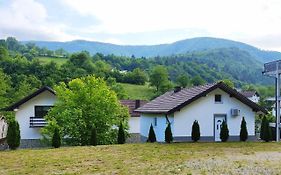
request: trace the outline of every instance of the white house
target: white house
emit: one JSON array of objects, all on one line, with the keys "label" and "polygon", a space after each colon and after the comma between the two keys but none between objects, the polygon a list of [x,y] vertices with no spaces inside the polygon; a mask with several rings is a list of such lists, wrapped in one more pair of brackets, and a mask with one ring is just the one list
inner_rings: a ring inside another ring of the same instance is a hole
[{"label": "white house", "polygon": [[[21,133],[21,143],[20,148],[31,147],[39,147],[43,145],[39,140],[43,137],[40,133],[40,129],[46,125],[46,122],[44,118],[50,108],[53,106],[57,99],[56,95],[53,89],[49,87],[44,87],[26,97],[5,109],[8,111],[15,111],[15,117],[19,124]],[[129,120],[129,125],[130,127],[129,132],[133,135],[129,140],[131,142],[136,142],[140,140],[140,124],[139,122],[140,114],[133,110],[141,106],[146,103],[146,101],[138,100],[121,100],[121,104],[128,106],[131,116]]]},{"label": "white house", "polygon": [[221,82],[217,83],[183,89],[176,89],[173,91],[167,92],[141,107],[135,110],[136,111],[141,113],[140,122],[140,130],[142,141],[146,141],[151,123],[152,124],[156,135],[157,141],[163,142],[165,138],[164,132],[168,122],[170,122],[173,135],[175,141],[191,141],[191,131],[192,125],[195,120],[199,121],[201,136],[201,141],[220,141],[220,131],[223,120],[227,121],[230,136],[228,140],[239,140],[240,128],[242,117],[245,117],[249,136],[249,140],[255,140],[255,116],[256,112],[267,113],[265,109],[247,98],[234,89]]},{"label": "white house", "polygon": [[258,92],[256,91],[241,91],[240,93],[252,101],[256,103],[258,103],[260,99],[260,96]]}]

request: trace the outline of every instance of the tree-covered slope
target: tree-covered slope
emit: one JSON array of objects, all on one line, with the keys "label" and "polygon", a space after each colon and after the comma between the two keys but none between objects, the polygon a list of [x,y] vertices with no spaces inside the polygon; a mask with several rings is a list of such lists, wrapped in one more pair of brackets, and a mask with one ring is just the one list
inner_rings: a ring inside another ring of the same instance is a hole
[{"label": "tree-covered slope", "polygon": [[[281,59],[281,53],[273,51],[267,51],[261,50],[257,48],[244,43],[230,40],[206,37],[202,37],[198,38],[195,38],[178,41],[170,44],[152,45],[142,45],[138,46],[128,45],[118,45],[106,43],[89,41],[78,40],[66,42],[59,42],[37,41],[31,41],[40,47],[45,47],[49,49],[54,50],[62,48],[71,53],[86,50],[93,54],[97,53],[107,54],[111,54],[127,56],[135,55],[137,57],[147,57],[162,56],[166,56],[174,54],[183,54],[189,52],[196,51],[200,51],[208,49],[225,48],[230,48],[234,47],[247,52],[257,60],[261,62],[265,62],[277,59]],[[27,44],[27,41],[23,42]]]}]

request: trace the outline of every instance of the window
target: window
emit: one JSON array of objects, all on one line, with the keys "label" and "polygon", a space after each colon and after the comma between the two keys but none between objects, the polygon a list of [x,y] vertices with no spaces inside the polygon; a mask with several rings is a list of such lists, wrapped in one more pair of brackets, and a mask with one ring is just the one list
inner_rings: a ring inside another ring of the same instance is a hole
[{"label": "window", "polygon": [[155,117],[154,120],[154,126],[157,126],[157,117]]},{"label": "window", "polygon": [[221,95],[217,94],[215,96],[215,103],[222,103],[222,100]]},{"label": "window", "polygon": [[53,106],[35,106],[35,116],[33,117],[39,118],[43,118],[48,112],[48,110]]}]

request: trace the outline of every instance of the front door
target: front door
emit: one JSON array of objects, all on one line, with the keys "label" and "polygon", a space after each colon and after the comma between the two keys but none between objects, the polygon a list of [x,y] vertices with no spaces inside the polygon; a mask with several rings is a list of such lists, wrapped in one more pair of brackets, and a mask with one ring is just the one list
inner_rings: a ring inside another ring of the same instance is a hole
[{"label": "front door", "polygon": [[214,133],[215,141],[221,141],[220,137],[220,133],[223,120],[226,120],[226,115],[214,115]]}]

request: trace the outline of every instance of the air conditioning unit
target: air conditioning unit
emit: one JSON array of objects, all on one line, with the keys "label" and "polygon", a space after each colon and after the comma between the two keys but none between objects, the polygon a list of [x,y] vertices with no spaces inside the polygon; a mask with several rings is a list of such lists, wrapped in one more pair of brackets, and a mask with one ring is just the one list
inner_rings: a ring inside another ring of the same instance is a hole
[{"label": "air conditioning unit", "polygon": [[231,115],[234,116],[239,116],[240,114],[240,110],[238,109],[231,109]]}]

